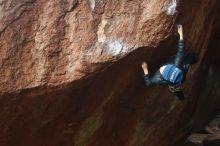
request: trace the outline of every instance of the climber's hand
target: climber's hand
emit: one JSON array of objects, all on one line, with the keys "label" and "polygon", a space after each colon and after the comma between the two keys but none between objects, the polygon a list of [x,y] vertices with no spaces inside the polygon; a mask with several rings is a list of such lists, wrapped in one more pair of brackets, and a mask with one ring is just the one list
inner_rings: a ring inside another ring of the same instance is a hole
[{"label": "climber's hand", "polygon": [[144,69],[148,69],[148,66],[146,62],[142,62],[142,68]]},{"label": "climber's hand", "polygon": [[142,62],[142,68],[144,72],[145,75],[149,74],[148,73],[148,66],[146,62]]},{"label": "climber's hand", "polygon": [[177,27],[180,38],[181,39],[183,40],[183,28],[181,24],[178,24]]}]

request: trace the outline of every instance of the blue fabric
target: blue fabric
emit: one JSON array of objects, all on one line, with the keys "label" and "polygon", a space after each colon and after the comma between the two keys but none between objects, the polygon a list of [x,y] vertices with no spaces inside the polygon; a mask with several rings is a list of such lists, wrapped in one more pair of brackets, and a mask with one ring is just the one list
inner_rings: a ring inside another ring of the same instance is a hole
[{"label": "blue fabric", "polygon": [[174,65],[170,64],[167,65],[166,64],[163,72],[162,75],[164,79],[171,82],[175,84],[178,84],[182,82],[183,78],[183,74],[182,70],[181,70]]}]

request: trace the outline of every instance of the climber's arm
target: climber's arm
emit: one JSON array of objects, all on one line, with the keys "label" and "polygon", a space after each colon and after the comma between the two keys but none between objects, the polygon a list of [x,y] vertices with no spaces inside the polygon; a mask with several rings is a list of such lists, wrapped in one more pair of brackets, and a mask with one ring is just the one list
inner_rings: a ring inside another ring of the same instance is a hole
[{"label": "climber's arm", "polygon": [[175,58],[174,63],[177,67],[180,66],[183,59],[183,57],[185,53],[185,48],[183,36],[183,30],[182,25],[178,25],[178,31],[180,39],[179,38],[178,45],[178,50]]},{"label": "climber's arm", "polygon": [[145,75],[144,76],[144,80],[146,85],[149,86],[153,86],[153,84],[151,80],[151,78],[149,74]]},{"label": "climber's arm", "polygon": [[153,76],[153,77],[150,76],[148,70],[148,66],[146,62],[143,62],[142,64],[142,68],[144,72],[144,80],[146,85],[149,86],[160,85],[167,84],[167,82],[162,80],[161,77],[160,73],[158,70]]},{"label": "climber's arm", "polygon": [[152,86],[152,84],[150,76],[148,70],[148,66],[146,62],[143,62],[142,64],[142,68],[144,73],[144,77],[145,83],[147,86]]}]

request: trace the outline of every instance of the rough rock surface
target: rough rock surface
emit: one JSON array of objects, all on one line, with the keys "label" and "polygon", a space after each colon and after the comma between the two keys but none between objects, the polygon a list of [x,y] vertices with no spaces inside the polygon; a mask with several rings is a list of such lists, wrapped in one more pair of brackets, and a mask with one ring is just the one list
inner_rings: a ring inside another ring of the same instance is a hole
[{"label": "rough rock surface", "polygon": [[[220,109],[220,75],[219,65],[220,57],[218,48],[220,40],[220,2],[216,0],[187,0],[178,0],[177,11],[172,15],[168,12],[171,1],[167,0],[49,0],[0,0],[0,94],[0,146],[7,146],[94,146],[165,146],[180,145],[189,133],[198,131],[217,114]],[[148,88],[144,85],[140,68],[141,61],[146,60],[150,65],[150,70],[154,71],[176,51],[175,24],[177,20],[183,24],[186,42],[188,51],[199,53],[199,62],[189,72],[185,86],[187,100],[183,102],[177,101],[167,89],[163,87]]]},{"label": "rough rock surface", "polygon": [[166,15],[166,8],[169,3],[165,0],[149,1],[137,0],[139,1],[121,1],[115,0],[111,1],[103,0],[52,0],[48,1],[42,0],[34,1],[36,0],[2,0],[1,5],[0,29],[1,37],[1,78],[0,92],[11,92],[27,88],[31,88],[41,86],[57,86],[87,77],[91,73],[101,70],[99,67],[104,63],[110,63],[122,57],[133,50],[141,46],[155,46],[169,35],[173,24],[173,18]]},{"label": "rough rock surface", "polygon": [[187,140],[187,146],[219,146],[220,144],[220,115],[217,116],[217,117],[206,126],[203,133],[202,132],[193,134],[188,137]]}]

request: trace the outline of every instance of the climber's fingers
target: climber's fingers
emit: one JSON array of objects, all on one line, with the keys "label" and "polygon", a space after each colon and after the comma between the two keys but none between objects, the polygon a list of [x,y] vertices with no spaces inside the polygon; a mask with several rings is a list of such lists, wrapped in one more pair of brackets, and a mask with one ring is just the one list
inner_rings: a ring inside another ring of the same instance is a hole
[{"label": "climber's fingers", "polygon": [[178,24],[177,27],[179,29],[181,29],[182,25],[180,24]]},{"label": "climber's fingers", "polygon": [[181,33],[182,35],[183,31],[183,28],[181,24],[179,24],[177,25],[178,33]]},{"label": "climber's fingers", "polygon": [[147,69],[148,67],[147,63],[146,62],[142,62],[142,68]]}]

